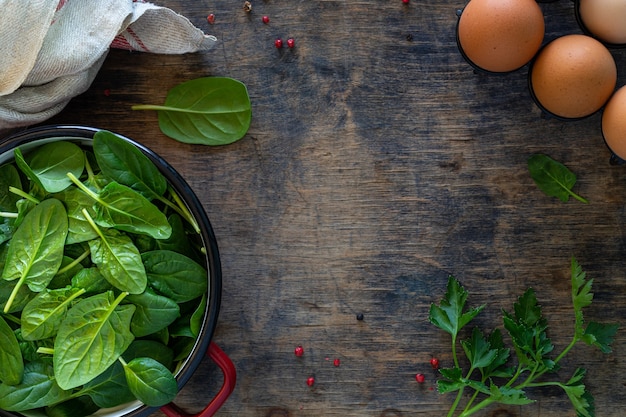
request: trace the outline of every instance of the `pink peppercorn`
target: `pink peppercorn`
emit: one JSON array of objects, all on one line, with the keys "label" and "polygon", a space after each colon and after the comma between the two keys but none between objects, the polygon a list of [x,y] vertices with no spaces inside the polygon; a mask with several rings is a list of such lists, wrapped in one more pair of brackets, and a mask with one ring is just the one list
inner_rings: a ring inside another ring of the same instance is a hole
[{"label": "pink peppercorn", "polygon": [[265,15],[262,17],[262,21],[264,24],[268,24],[270,21],[270,20],[269,16]]},{"label": "pink peppercorn", "polygon": [[335,367],[339,367],[341,363],[340,359],[339,358],[335,358],[337,359],[334,359],[333,363]]},{"label": "pink peppercorn", "polygon": [[304,350],[302,346],[300,345],[296,347],[294,351],[295,356],[299,357],[303,356],[304,352]]},{"label": "pink peppercorn", "polygon": [[289,38],[287,41],[287,45],[289,48],[293,48],[295,45],[295,40],[293,38]]},{"label": "pink peppercorn", "polygon": [[208,15],[207,20],[209,24],[214,24],[215,22],[215,14],[212,13]]},{"label": "pink peppercorn", "polygon": [[280,38],[275,40],[274,44],[277,49],[281,49],[283,47],[283,43],[282,38],[281,40]]},{"label": "pink peppercorn", "polygon": [[311,377],[308,378],[306,382],[309,387],[313,386],[315,382],[315,378],[311,376]]},{"label": "pink peppercorn", "polygon": [[425,376],[423,374],[419,373],[415,375],[415,378],[418,383],[420,383],[420,384],[425,382]]}]

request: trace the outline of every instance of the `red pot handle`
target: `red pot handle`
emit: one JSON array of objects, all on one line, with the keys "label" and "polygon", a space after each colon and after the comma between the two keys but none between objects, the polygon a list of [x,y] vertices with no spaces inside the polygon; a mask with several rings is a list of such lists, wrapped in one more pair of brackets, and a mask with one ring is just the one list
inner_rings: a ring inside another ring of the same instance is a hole
[{"label": "red pot handle", "polygon": [[210,417],[214,415],[226,401],[235,388],[236,380],[236,371],[233,363],[227,355],[213,342],[211,342],[207,351],[207,355],[216,363],[223,373],[224,377],[224,382],[221,388],[217,394],[205,408],[199,414],[189,414],[184,411],[173,403],[161,407],[161,411],[170,417]]}]

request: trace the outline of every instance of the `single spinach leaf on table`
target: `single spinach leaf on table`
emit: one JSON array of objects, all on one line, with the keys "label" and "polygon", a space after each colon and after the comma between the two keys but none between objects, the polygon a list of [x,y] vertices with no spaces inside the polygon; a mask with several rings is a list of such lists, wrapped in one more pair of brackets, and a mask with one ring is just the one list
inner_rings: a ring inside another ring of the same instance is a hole
[{"label": "single spinach leaf on table", "polygon": [[64,389],[70,389],[83,385],[106,370],[110,365],[114,363],[133,341],[134,337],[130,330],[130,322],[135,309],[134,305],[119,305],[127,293],[122,293],[116,299],[112,291],[83,299],[74,305],[68,312],[60,327],[55,339],[53,360],[54,366],[54,374],[59,385]]},{"label": "single spinach leaf on table", "polygon": [[571,197],[584,203],[589,203],[586,199],[573,192],[572,189],[576,182],[576,177],[574,173],[561,163],[543,154],[533,154],[528,159],[528,168],[532,178],[538,187],[545,193],[550,196],[556,197],[565,203]]},{"label": "single spinach leaf on table", "polygon": [[23,411],[47,406],[66,399],[70,397],[71,392],[61,389],[56,382],[51,364],[47,361],[36,361],[25,364],[24,375],[22,382],[16,385],[0,384],[0,409],[11,411]]},{"label": "single spinach leaf on table", "polygon": [[21,350],[16,336],[13,330],[0,315],[0,380],[3,384],[10,385],[14,385],[19,384],[22,380],[24,372],[24,365]]},{"label": "single spinach leaf on table", "polygon": [[225,77],[205,77],[188,81],[176,86],[169,91],[163,105],[138,105],[132,106],[132,110],[158,110],[159,125],[162,132],[168,136],[180,142],[209,145],[225,145],[236,141],[242,138],[248,130],[251,122],[251,105],[246,86],[238,80]]},{"label": "single spinach leaf on table", "polygon": [[150,200],[158,196],[162,196],[167,189],[167,181],[152,161],[141,151],[136,147],[113,133],[102,130],[94,133],[93,144],[94,154],[102,173],[114,181],[132,188]]},{"label": "single spinach leaf on table", "polygon": [[73,183],[67,176],[67,172],[71,172],[75,177],[80,177],[84,169],[85,160],[83,150],[77,145],[68,141],[56,141],[42,145],[29,154],[26,160],[31,170],[37,177],[40,183],[48,193],[54,193],[62,191]]},{"label": "single spinach leaf on table", "polygon": [[4,308],[5,313],[9,311],[12,303],[22,285],[26,283],[31,291],[38,292],[43,291],[56,273],[63,259],[64,244],[68,231],[68,222],[66,210],[59,200],[51,198],[42,201],[28,213],[16,231],[9,245],[5,267],[2,273],[2,280],[18,280],[16,285]]}]

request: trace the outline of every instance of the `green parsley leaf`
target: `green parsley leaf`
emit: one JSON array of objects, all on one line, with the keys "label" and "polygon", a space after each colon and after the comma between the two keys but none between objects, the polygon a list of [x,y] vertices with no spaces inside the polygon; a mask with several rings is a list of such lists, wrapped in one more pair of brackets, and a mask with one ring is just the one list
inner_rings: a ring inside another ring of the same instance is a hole
[{"label": "green parsley leaf", "polygon": [[460,329],[464,327],[469,322],[484,308],[484,305],[469,310],[463,314],[468,293],[453,276],[449,276],[445,298],[441,301],[439,306],[433,303],[430,308],[429,317],[430,322],[439,328],[456,337]]},{"label": "green parsley leaf", "polygon": [[566,384],[562,387],[577,412],[577,416],[584,417],[594,417],[595,411],[594,401],[592,395],[587,391],[585,385],[581,382],[587,372],[582,368],[577,368],[574,374]]},{"label": "green parsley leaf", "polygon": [[602,324],[594,322],[590,322],[584,332],[582,339],[585,343],[598,347],[603,353],[609,353],[613,351],[610,345],[613,341],[615,335],[619,327],[619,324]]},{"label": "green parsley leaf", "polygon": [[523,390],[513,388],[505,386],[499,387],[494,384],[491,384],[490,389],[490,393],[493,399],[502,404],[515,405],[524,405],[529,404],[535,402],[535,401],[528,398]]},{"label": "green parsley leaf", "polygon": [[462,341],[461,344],[470,362],[472,368],[483,368],[491,365],[498,355],[497,349],[492,349],[489,343],[478,328],[474,328],[470,339],[466,341]]}]

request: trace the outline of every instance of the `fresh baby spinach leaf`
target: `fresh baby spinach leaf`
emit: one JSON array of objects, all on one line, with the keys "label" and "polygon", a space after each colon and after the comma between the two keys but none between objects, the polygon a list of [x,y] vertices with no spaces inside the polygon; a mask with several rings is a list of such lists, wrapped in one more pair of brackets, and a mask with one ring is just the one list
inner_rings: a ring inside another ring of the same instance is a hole
[{"label": "fresh baby spinach leaf", "polygon": [[63,191],[54,195],[54,197],[64,202],[67,211],[68,219],[68,235],[66,241],[66,245],[83,242],[96,238],[97,234],[83,215],[83,209],[87,210],[93,216],[95,216],[95,210],[93,210],[93,199],[77,187],[72,186],[67,188]]},{"label": "fresh baby spinach leaf", "polygon": [[131,323],[131,330],[136,337],[143,337],[157,332],[165,328],[175,321],[180,316],[180,309],[178,304],[174,301],[164,296],[158,295],[148,287],[143,293],[126,297],[125,302],[131,302],[136,308]]},{"label": "fresh baby spinach leaf", "polygon": [[21,323],[22,327],[22,337],[26,340],[40,340],[52,337],[56,334],[67,311],[71,302],[77,297],[83,294],[86,290],[69,288],[57,289],[52,290],[48,289],[41,292],[24,307]]},{"label": "fresh baby spinach leaf", "polygon": [[89,396],[81,396],[76,398],[72,398],[68,400],[45,408],[45,412],[48,417],[85,417],[90,416],[97,412],[100,407],[92,401]]},{"label": "fresh baby spinach leaf", "polygon": [[14,385],[19,384],[22,380],[24,372],[24,365],[20,347],[16,336],[13,330],[0,315],[0,346],[2,347],[0,350],[0,380],[3,384],[10,385]]},{"label": "fresh baby spinach leaf", "polygon": [[74,176],[78,177],[82,174],[84,167],[84,154],[81,148],[77,145],[71,142],[65,141],[55,141],[41,146],[31,153],[27,159],[28,165],[43,187],[49,193],[54,193],[62,191],[72,184],[66,173],[71,172]]},{"label": "fresh baby spinach leaf", "polygon": [[67,174],[78,187],[95,201],[96,223],[104,227],[113,227],[120,230],[132,233],[146,234],[157,239],[168,238],[171,234],[171,227],[164,213],[147,199],[140,194],[130,188],[115,182],[110,182],[98,193],[93,192],[72,175]]},{"label": "fresh baby spinach leaf", "polygon": [[91,258],[93,262],[98,268],[103,277],[112,285],[121,291],[125,291],[131,294],[140,294],[146,289],[147,281],[146,271],[141,259],[141,255],[133,243],[130,237],[114,229],[106,229],[102,230],[98,229],[100,238],[88,241],[91,252]]},{"label": "fresh baby spinach leaf", "polygon": [[538,187],[547,195],[559,198],[561,201],[566,202],[572,197],[584,203],[589,203],[586,199],[573,192],[572,189],[576,182],[576,177],[574,173],[561,163],[543,154],[534,154],[528,158],[528,168],[532,178]]},{"label": "fresh baby spinach leaf", "polygon": [[130,322],[135,309],[134,305],[119,305],[127,293],[121,293],[116,299],[112,291],[88,297],[80,301],[69,310],[59,329],[54,346],[54,374],[59,385],[64,389],[70,389],[83,385],[106,370],[128,347],[134,339],[134,335],[130,332]]},{"label": "fresh baby spinach leaf", "polygon": [[189,301],[202,296],[207,290],[207,272],[205,268],[186,256],[179,253],[167,250],[157,250],[143,253],[142,257],[150,285],[158,292],[170,298],[178,303]]},{"label": "fresh baby spinach leaf", "polygon": [[2,280],[18,280],[16,285],[4,308],[5,313],[9,311],[20,287],[24,284],[28,285],[30,290],[36,292],[43,291],[56,273],[63,259],[64,244],[68,230],[68,222],[66,210],[59,200],[51,198],[41,202],[26,215],[22,223],[15,232],[8,249],[5,268],[2,273]]},{"label": "fresh baby spinach leaf", "polygon": [[11,385],[4,383],[0,384],[0,409],[11,411],[23,411],[35,408],[44,407],[61,401],[70,397],[71,392],[60,388],[55,379],[52,366],[46,361],[33,361],[25,365],[23,380],[19,384]]},{"label": "fresh baby spinach leaf", "polygon": [[173,401],[177,394],[178,390],[176,380],[170,371],[163,365],[154,359],[147,357],[136,358],[127,363],[122,360],[122,363],[129,388],[134,395],[146,405],[154,407],[160,407]]},{"label": "fresh baby spinach leaf", "polygon": [[21,148],[15,148],[14,153],[15,161],[16,165],[26,176],[32,183],[31,186],[31,190],[34,190],[38,192],[41,192],[45,189],[39,178],[36,174],[30,167],[26,161],[20,149]]},{"label": "fresh baby spinach leaf", "polygon": [[167,189],[167,181],[155,165],[150,161],[148,157],[137,148],[113,133],[106,131],[99,131],[94,134],[93,145],[94,153],[99,167],[104,175],[119,183],[130,187],[150,200],[164,194]]},{"label": "fresh baby spinach leaf", "polygon": [[223,145],[232,143],[242,138],[248,130],[251,122],[251,105],[246,86],[238,80],[225,77],[204,77],[185,82],[176,86],[169,91],[163,105],[138,105],[132,106],[132,110],[158,110],[159,125],[162,132],[166,135],[181,142],[208,145]]}]

